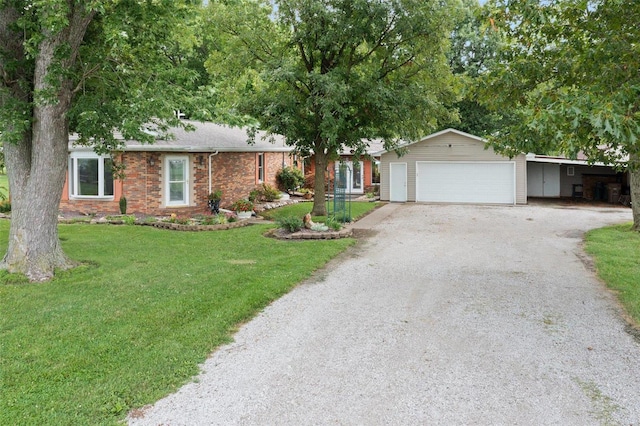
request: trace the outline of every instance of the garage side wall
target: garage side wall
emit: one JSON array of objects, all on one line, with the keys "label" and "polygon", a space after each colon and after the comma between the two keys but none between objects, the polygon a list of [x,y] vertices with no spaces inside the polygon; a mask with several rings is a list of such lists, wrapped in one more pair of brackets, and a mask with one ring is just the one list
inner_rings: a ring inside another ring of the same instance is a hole
[{"label": "garage side wall", "polygon": [[498,161],[514,161],[516,165],[516,204],[526,204],[527,200],[526,190],[527,186],[526,175],[526,158],[524,154],[511,159],[496,154],[492,148],[484,149],[485,145],[483,141],[453,132],[446,133],[417,142],[408,146],[408,151],[403,157],[398,157],[395,152],[384,153],[381,157],[381,185],[380,192],[381,200],[389,201],[390,195],[389,164],[395,162],[407,163],[407,200],[416,202],[416,162],[423,161],[477,161],[481,162]]}]

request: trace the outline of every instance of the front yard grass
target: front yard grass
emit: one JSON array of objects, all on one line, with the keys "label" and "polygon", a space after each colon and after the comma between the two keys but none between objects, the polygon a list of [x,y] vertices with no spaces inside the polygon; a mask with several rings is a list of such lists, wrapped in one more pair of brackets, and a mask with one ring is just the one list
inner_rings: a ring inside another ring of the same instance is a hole
[{"label": "front yard grass", "polygon": [[611,289],[615,290],[626,311],[634,321],[636,326],[640,326],[640,234],[630,230],[630,224],[625,224],[593,230],[586,234],[586,251],[594,257],[596,268],[599,275]]},{"label": "front yard grass", "polygon": [[[286,217],[294,216],[302,218],[305,214],[310,213],[313,207],[313,202],[298,202],[300,203],[291,204],[281,207],[260,213],[265,219],[274,220],[280,219]],[[357,220],[381,204],[377,202],[355,201],[351,203],[351,216],[352,220]],[[326,216],[313,216],[312,219],[315,222],[323,222],[326,220]],[[333,207],[333,203],[328,203],[328,213],[331,215]],[[349,206],[347,202],[347,212],[349,208]]]},{"label": "front yard grass", "polygon": [[[0,425],[80,425],[115,424],[122,420],[130,409],[151,403],[175,390],[198,373],[198,367],[216,347],[232,340],[232,332],[272,301],[287,292],[353,243],[352,239],[289,242],[264,237],[263,233],[272,225],[256,225],[226,231],[206,232],[174,232],[150,227],[76,224],[59,225],[63,248],[69,256],[85,264],[73,270],[59,273],[49,284],[28,284],[5,272],[0,273]],[[0,220],[0,250],[6,250],[9,222]]]}]

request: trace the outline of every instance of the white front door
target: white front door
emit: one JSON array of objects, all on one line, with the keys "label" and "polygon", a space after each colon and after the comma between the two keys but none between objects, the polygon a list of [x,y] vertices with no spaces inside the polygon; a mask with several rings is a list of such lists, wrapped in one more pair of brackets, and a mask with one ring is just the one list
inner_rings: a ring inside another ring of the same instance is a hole
[{"label": "white front door", "polygon": [[345,191],[348,193],[364,193],[363,170],[363,163],[362,161],[354,163],[355,162],[347,161],[349,162],[336,163],[336,172],[338,172],[341,165],[346,166],[345,170],[347,174],[346,185]]},{"label": "white front door", "polygon": [[390,202],[407,202],[407,163],[390,163],[390,171],[389,175],[390,181]]},{"label": "white front door", "polygon": [[165,201],[167,206],[179,206],[188,205],[189,201],[189,177],[188,173],[189,169],[189,156],[167,156],[165,160]]}]

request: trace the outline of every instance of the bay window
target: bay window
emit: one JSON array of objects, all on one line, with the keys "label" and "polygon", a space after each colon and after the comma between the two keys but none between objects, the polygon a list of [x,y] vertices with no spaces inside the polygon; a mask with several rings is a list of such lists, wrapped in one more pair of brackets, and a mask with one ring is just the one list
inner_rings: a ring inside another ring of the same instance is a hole
[{"label": "bay window", "polygon": [[69,169],[69,195],[73,197],[83,197],[100,198],[113,197],[114,193],[112,162],[111,158],[107,156],[100,156],[91,152],[75,152],[71,154]]}]

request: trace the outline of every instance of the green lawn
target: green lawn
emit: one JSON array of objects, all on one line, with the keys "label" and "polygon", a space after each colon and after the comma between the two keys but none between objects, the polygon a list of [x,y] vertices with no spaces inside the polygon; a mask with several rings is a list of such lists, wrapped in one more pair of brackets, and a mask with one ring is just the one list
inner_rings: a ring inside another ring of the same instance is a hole
[{"label": "green lawn", "polygon": [[[305,214],[310,213],[313,207],[313,202],[299,202],[301,203],[292,204],[279,208],[262,212],[261,215],[267,219],[274,220],[286,217],[295,216],[302,218]],[[357,201],[351,203],[351,217],[353,220],[357,220],[380,205],[380,203],[374,202],[367,202]],[[316,222],[324,222],[327,218],[324,216],[313,216],[312,220]],[[331,214],[333,207],[333,203],[328,203],[328,213]],[[349,208],[349,203],[347,203],[347,212]]]},{"label": "green lawn", "polygon": [[[198,372],[198,367],[217,346],[230,341],[233,331],[272,301],[282,295],[353,243],[352,239],[289,242],[264,237],[263,233],[272,225],[257,225],[225,231],[205,232],[180,232],[156,229],[151,227],[74,224],[59,226],[64,249],[72,258],[83,261],[85,266],[58,274],[51,283],[29,284],[0,271],[0,425],[79,425],[116,424],[132,408],[151,403],[178,388]],[[8,235],[8,221],[0,221],[0,250],[5,251]]]},{"label": "green lawn", "polygon": [[597,270],[599,275],[611,289],[615,290],[622,304],[638,326],[640,326],[640,233],[631,231],[629,224],[603,228],[591,231],[586,235],[586,251],[594,257]]}]

